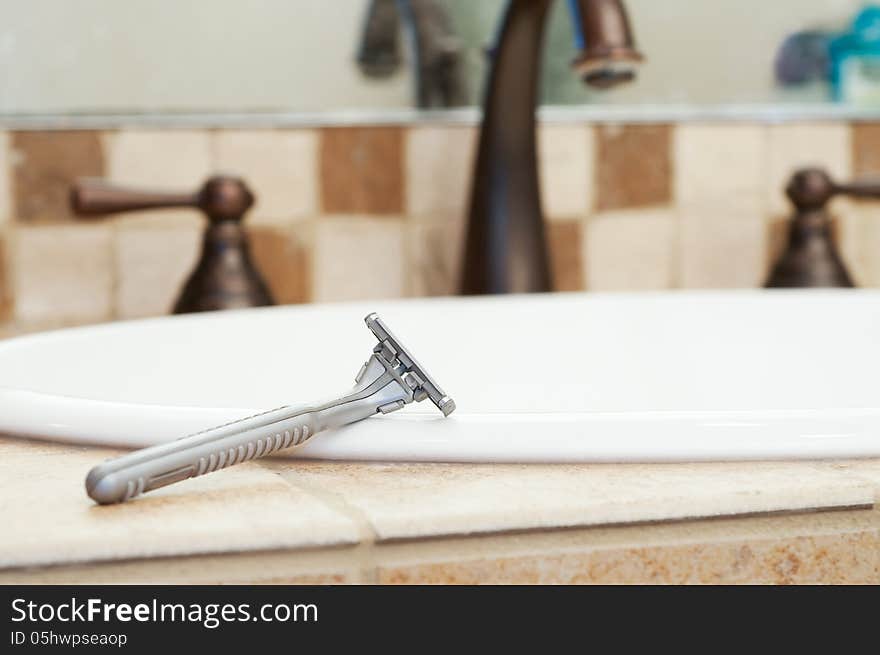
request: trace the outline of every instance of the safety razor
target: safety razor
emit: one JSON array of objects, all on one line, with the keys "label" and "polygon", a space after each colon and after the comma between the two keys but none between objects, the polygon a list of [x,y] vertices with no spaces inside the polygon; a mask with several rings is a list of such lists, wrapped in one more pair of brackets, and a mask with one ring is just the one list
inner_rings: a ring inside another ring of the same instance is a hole
[{"label": "safety razor", "polygon": [[287,405],[183,437],[168,443],[145,448],[105,462],[93,468],[86,477],[86,493],[98,503],[107,504],[127,501],[143,493],[268,455],[285,448],[301,445],[322,431],[352,423],[379,414],[387,414],[401,409],[408,404],[429,399],[447,417],[455,410],[455,404],[376,314],[371,312],[364,321],[378,340],[370,356],[356,376],[355,385],[347,394],[332,400],[306,405]]}]

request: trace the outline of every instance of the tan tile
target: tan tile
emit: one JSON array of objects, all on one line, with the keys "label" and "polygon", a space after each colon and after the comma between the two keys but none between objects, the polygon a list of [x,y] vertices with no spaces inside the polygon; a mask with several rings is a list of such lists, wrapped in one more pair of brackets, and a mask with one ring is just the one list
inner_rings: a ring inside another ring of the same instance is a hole
[{"label": "tan tile", "polygon": [[101,146],[100,133],[93,131],[18,131],[11,135],[12,158],[12,180],[14,192],[14,214],[18,220],[26,223],[47,222],[57,222],[74,218],[69,204],[70,186],[79,177],[101,177],[105,171],[103,150]]},{"label": "tan tile", "polygon": [[880,176],[880,123],[874,122],[855,123],[851,126],[852,134],[851,138],[852,154],[852,173],[856,176]]},{"label": "tan tile", "polygon": [[820,465],[836,471],[842,472],[850,476],[863,479],[870,483],[874,486],[878,500],[880,500],[880,459],[858,459],[856,460],[844,460],[823,462]]},{"label": "tan tile", "polygon": [[304,229],[257,226],[248,229],[252,257],[255,265],[268,285],[277,304],[309,303],[312,285],[311,274],[311,247],[309,236]]},{"label": "tan tile", "polygon": [[409,128],[406,133],[406,212],[408,216],[429,217],[440,215],[456,216],[465,214],[469,202],[470,184],[474,169],[476,152],[476,129],[468,126],[426,126]]},{"label": "tan tile", "polygon": [[4,322],[8,320],[12,314],[13,300],[10,259],[9,252],[8,237],[0,231],[0,322]]},{"label": "tan tile", "polygon": [[11,170],[12,158],[10,156],[11,140],[8,132],[0,130],[0,226],[10,221],[13,211],[12,193],[10,179],[12,174]]},{"label": "tan tile", "polygon": [[67,453],[88,452],[88,447],[60,442],[45,441],[37,439],[29,439],[0,436],[0,456],[4,457],[19,456],[39,457],[46,455],[62,455]]},{"label": "tan tile", "polygon": [[4,537],[0,543],[0,568],[39,565],[243,551],[305,548],[357,542],[358,529],[349,519],[255,463],[246,463],[213,475],[209,475],[151,492],[129,503],[103,507],[95,505],[83,491],[83,479],[89,468],[112,454],[109,450],[86,450],[36,456],[26,451],[8,455],[0,460],[0,476],[9,490],[0,506],[0,522],[4,527]]},{"label": "tan tile", "polygon": [[123,130],[106,134],[107,174],[110,179],[121,184],[144,185],[151,188],[192,189],[199,187],[212,172],[213,166],[209,132],[201,130]]},{"label": "tan tile", "polygon": [[318,202],[317,165],[318,133],[314,130],[219,130],[215,136],[218,169],[244,178],[255,193],[256,203],[248,214],[249,224],[283,224],[294,219],[302,219],[316,215]]},{"label": "tan tile", "polygon": [[763,286],[768,272],[768,231],[766,222],[757,203],[729,203],[689,206],[681,208],[679,219],[680,225],[679,284],[686,288],[750,288]]},{"label": "tan tile", "polygon": [[672,210],[656,209],[647,209],[599,213],[587,222],[587,233],[584,243],[584,252],[587,288],[597,291],[627,291],[671,288],[674,281],[673,255],[676,237],[676,225],[675,214]]},{"label": "tan tile", "polygon": [[0,338],[8,338],[59,329],[94,324],[95,319],[41,319],[37,321],[26,322],[16,321],[15,318],[14,303],[10,313],[9,320],[0,324]]},{"label": "tan tile", "polygon": [[205,221],[193,213],[187,217],[157,217],[148,221],[136,218],[122,217],[116,223],[115,273],[116,277],[115,300],[117,315],[121,318],[132,318],[170,314],[184,283],[194,268],[199,256]]},{"label": "tan tile", "polygon": [[830,207],[834,229],[835,242],[843,262],[852,277],[855,284],[860,287],[880,287],[880,209],[872,203],[855,201],[847,198],[834,200]]},{"label": "tan tile", "polygon": [[583,221],[551,221],[546,224],[546,230],[551,258],[553,285],[554,291],[579,291],[584,289],[583,241]]},{"label": "tan tile", "polygon": [[428,563],[382,568],[378,577],[378,584],[707,584],[877,584],[880,580],[880,535],[875,531],[833,536],[798,537],[776,541],[729,541],[716,543],[586,550],[579,553],[539,553],[509,557],[485,558],[454,562]]},{"label": "tan tile", "polygon": [[454,218],[429,220],[424,219],[407,226],[408,261],[405,273],[407,295],[416,297],[453,295],[457,293],[460,273],[465,223],[464,217],[460,216]]},{"label": "tan tile", "polygon": [[870,483],[805,462],[791,463],[624,465],[560,465],[320,463],[276,460],[266,464],[294,485],[328,492],[366,519],[379,540],[667,520],[822,507],[872,504],[874,491]]},{"label": "tan tile", "polygon": [[313,278],[313,300],[318,301],[335,301],[402,297],[405,293],[405,249],[404,226],[401,220],[377,220],[364,217],[327,217],[318,222],[315,235]]},{"label": "tan tile", "polygon": [[675,198],[678,205],[724,203],[730,201],[762,202],[765,195],[766,167],[765,128],[754,125],[723,125],[681,124],[674,129],[673,146],[675,173]]},{"label": "tan tile", "polygon": [[321,186],[322,209],[325,213],[399,215],[404,209],[403,130],[397,127],[335,127],[321,129],[319,182]]},{"label": "tan tile", "polygon": [[113,259],[113,229],[109,224],[104,223],[91,225],[20,227],[16,230],[16,249],[13,262],[14,276],[15,317],[20,321],[84,320],[102,320],[112,317]]},{"label": "tan tile", "polygon": [[69,325],[53,325],[51,321],[47,323],[43,322],[24,324],[14,322],[14,307],[10,309],[10,315],[4,320],[0,322],[0,339],[4,339],[22,336],[27,334],[65,327],[72,327]]},{"label": "tan tile", "polygon": [[595,132],[590,125],[561,125],[543,124],[538,130],[538,158],[543,209],[546,216],[549,220],[583,218],[594,206],[594,188]]},{"label": "tan tile", "polygon": [[599,211],[663,205],[668,205],[672,197],[672,164],[670,148],[672,129],[669,125],[608,125],[597,128],[595,191]]},{"label": "tan tile", "polygon": [[249,581],[245,584],[274,585],[333,585],[350,584],[354,582],[351,578],[347,577],[345,573],[330,573],[328,574],[316,573],[314,574],[308,574],[288,576],[282,576],[271,578],[261,578]]},{"label": "tan tile", "polygon": [[851,132],[848,124],[822,123],[824,124],[790,124],[770,126],[766,127],[768,160],[766,181],[767,207],[770,212],[783,214],[791,211],[792,206],[785,194],[785,189],[792,174],[798,169],[808,167],[819,167],[825,169],[834,178],[842,182],[851,178]]},{"label": "tan tile", "polygon": [[346,584],[360,581],[359,571],[353,569],[347,560],[358,561],[350,552],[355,549],[335,547],[326,549],[243,552],[212,555],[193,555],[119,561],[108,560],[90,564],[72,564],[60,566],[16,568],[0,570],[0,584],[282,584],[311,585]]},{"label": "tan tile", "polygon": [[[105,134],[104,138],[107,161],[107,176],[109,180],[122,186],[163,191],[191,191],[201,187],[205,180],[214,172],[215,164],[213,160],[210,133],[205,130],[122,130]],[[194,210],[186,209],[160,210],[128,213],[127,216],[148,219],[168,220],[172,217],[190,221]]]},{"label": "tan tile", "polygon": [[746,583],[868,583],[880,580],[880,551],[876,548],[880,533],[880,511],[853,509],[843,510],[725,518],[453,538],[380,544],[376,550],[377,582],[413,584],[462,583],[534,583],[721,584]]}]

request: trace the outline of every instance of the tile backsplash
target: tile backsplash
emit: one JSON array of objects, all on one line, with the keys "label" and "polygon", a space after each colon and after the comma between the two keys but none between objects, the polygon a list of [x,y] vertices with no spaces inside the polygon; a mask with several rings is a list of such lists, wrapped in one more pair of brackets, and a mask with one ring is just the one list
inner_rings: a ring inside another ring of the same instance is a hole
[{"label": "tile backsplash", "polygon": [[[215,171],[242,175],[258,199],[247,218],[253,256],[280,303],[291,303],[450,294],[454,293],[478,129],[465,124],[420,124],[412,125],[275,129],[0,131],[0,320],[24,325],[76,323],[166,314],[198,256],[204,219],[190,210],[148,211],[90,220],[73,217],[67,204],[70,185],[79,176],[103,177],[120,184],[170,190],[194,189]],[[790,210],[782,188],[795,167],[821,165],[841,180],[880,173],[880,124],[839,122],[766,124],[756,123],[604,124],[545,122],[539,129],[540,172],[555,287],[560,291],[759,287],[784,240],[785,223]],[[847,264],[860,286],[880,286],[880,205],[837,200],[835,233]]]}]

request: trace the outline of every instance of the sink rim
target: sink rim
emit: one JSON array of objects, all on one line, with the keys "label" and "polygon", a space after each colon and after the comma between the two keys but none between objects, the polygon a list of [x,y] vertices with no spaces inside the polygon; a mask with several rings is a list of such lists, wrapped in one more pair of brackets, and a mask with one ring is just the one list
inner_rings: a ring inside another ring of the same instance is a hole
[{"label": "sink rim", "polygon": [[[408,461],[504,461],[508,462],[641,461],[699,461],[725,459],[775,459],[880,456],[880,412],[880,406],[736,410],[724,409],[556,412],[468,412],[466,407],[453,415],[454,432],[441,427],[430,408],[410,408],[399,414],[375,418],[315,439],[296,451],[296,456],[336,459],[402,459]],[[135,447],[163,441],[266,408],[258,406],[214,406],[102,400],[87,397],[0,386],[0,434],[100,445]],[[261,315],[266,312],[315,312],[327,308],[369,312],[377,305],[393,310],[405,306],[414,312],[421,305],[441,306],[445,303],[507,303],[525,299],[537,303],[576,298],[594,303],[671,302],[747,299],[793,299],[813,301],[858,297],[869,298],[880,306],[880,291],[862,290],[769,290],[693,291],[589,294],[542,294],[525,297],[451,298],[383,301],[250,309],[231,312],[151,318],[68,328],[10,338],[0,343],[0,365],[5,353],[23,346],[32,347],[68,339],[170,323],[182,325]],[[551,433],[549,424],[566,426],[568,437]],[[731,432],[738,433],[739,447],[731,449]],[[129,426],[124,435],[117,432],[116,421]],[[844,423],[850,428],[848,434],[834,428]],[[720,424],[723,420],[740,424],[734,428]],[[32,416],[45,418],[39,427]],[[93,421],[96,411],[104,418]]]}]

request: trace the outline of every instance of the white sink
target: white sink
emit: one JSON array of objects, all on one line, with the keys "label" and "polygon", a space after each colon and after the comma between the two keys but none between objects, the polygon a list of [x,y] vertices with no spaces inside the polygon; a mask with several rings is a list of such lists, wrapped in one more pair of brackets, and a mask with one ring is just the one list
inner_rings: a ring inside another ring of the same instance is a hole
[{"label": "white sink", "polygon": [[582,294],[405,301],[287,307],[162,318],[45,333],[0,342],[0,433],[84,443],[138,446],[165,441],[263,409],[324,398],[345,391],[375,342],[361,319],[376,310],[456,401],[459,410],[446,420],[427,402],[316,437],[294,455],[329,458],[443,461],[657,461],[880,456],[880,291],[768,291],[598,295]]}]

